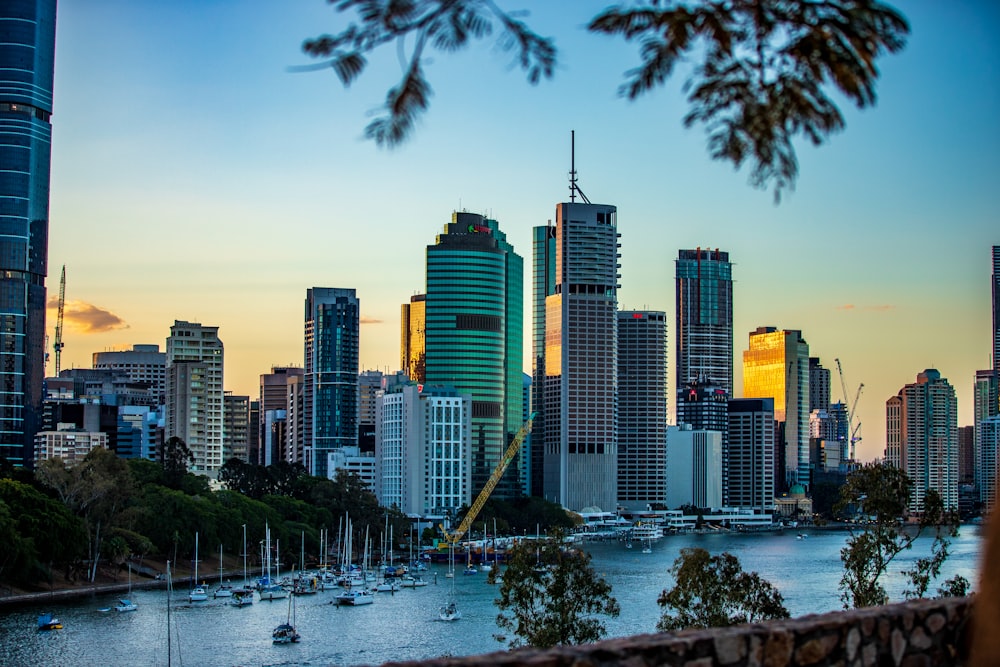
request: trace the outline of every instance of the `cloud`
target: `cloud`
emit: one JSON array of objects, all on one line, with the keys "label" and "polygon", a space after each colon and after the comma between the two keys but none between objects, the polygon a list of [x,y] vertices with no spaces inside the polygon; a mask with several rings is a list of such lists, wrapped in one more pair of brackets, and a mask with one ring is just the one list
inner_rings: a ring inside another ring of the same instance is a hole
[{"label": "cloud", "polygon": [[[79,333],[89,334],[129,328],[128,323],[112,312],[92,304],[80,301],[66,301],[64,308],[64,324]],[[58,297],[50,297],[47,306],[49,310],[55,311],[58,307]],[[50,316],[50,321],[54,323],[56,314],[53,312]]]},{"label": "cloud", "polygon": [[894,305],[886,304],[879,305],[867,306],[866,305],[865,310],[871,311],[882,312],[888,311],[894,309],[895,307]]},{"label": "cloud", "polygon": [[837,306],[836,307],[837,310],[854,310],[856,305],[852,304],[846,304]]},{"label": "cloud", "polygon": [[383,320],[374,317],[368,316],[361,316],[359,322],[361,325],[368,324],[378,324],[383,323]]}]

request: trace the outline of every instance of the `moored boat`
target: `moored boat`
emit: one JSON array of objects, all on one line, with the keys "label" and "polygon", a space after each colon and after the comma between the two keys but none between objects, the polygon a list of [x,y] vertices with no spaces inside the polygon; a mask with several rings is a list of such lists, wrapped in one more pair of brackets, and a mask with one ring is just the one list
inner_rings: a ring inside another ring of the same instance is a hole
[{"label": "moored boat", "polygon": [[59,619],[53,617],[51,613],[46,613],[39,616],[37,620],[38,630],[41,631],[45,631],[57,629],[62,629],[63,625]]}]

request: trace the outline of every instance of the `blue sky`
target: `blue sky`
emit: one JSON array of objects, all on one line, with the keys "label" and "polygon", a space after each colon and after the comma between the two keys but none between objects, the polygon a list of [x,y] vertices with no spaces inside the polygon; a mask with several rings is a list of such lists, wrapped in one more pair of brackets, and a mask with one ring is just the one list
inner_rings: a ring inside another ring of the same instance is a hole
[{"label": "blue sky", "polygon": [[637,62],[635,46],[584,32],[585,22],[608,4],[607,0],[503,0],[507,9],[527,8],[536,31],[555,37],[561,60],[555,78],[533,87],[490,44],[456,55],[436,55],[426,68],[435,94],[414,138],[397,150],[385,151],[362,138],[364,126],[400,73],[394,49],[373,57],[368,72],[346,91],[331,71],[295,73],[289,68],[312,63],[301,51],[302,40],[342,28],[345,21],[323,0],[173,0],[170,4],[124,0],[61,0],[58,17],[50,237],[50,294],[57,294],[59,267],[67,265],[67,319],[63,367],[88,367],[92,352],[140,343],[163,343],[175,318],[218,326],[226,348],[226,388],[256,397],[259,375],[274,365],[302,362],[302,305],[309,286],[355,287],[362,302],[362,368],[398,368],[399,304],[424,288],[424,250],[457,209],[496,217],[530,271],[530,228],[554,218],[555,205],[568,196],[570,130],[576,130],[579,182],[591,201],[618,205],[622,248],[621,307],[674,311],[674,265],[677,249],[701,246],[728,250],[736,266],[734,348],[738,370],[749,331],[764,325],[801,330],[813,353],[834,371],[832,397],[841,398],[834,357],[843,363],[851,397],[861,381],[862,459],[879,456],[884,445],[884,402],[925,368],[937,367],[958,389],[960,424],[970,424],[973,371],[989,366],[989,247],[1000,242],[1000,39],[1000,2],[966,0],[898,2],[913,28],[906,50],[882,60],[877,107],[860,112],[843,106],[848,127],[819,149],[799,144],[800,179],[778,207],[770,194],[747,186],[747,174],[708,159],[701,128],[683,129],[682,77],[632,104],[615,95],[623,73]]}]

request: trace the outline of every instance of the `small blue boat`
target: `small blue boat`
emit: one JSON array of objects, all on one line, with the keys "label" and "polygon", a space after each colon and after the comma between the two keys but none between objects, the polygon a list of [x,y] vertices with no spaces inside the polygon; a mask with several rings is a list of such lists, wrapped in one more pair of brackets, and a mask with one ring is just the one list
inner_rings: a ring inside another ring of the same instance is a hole
[{"label": "small blue boat", "polygon": [[39,616],[37,622],[39,631],[46,631],[56,629],[62,629],[62,622],[48,613]]}]

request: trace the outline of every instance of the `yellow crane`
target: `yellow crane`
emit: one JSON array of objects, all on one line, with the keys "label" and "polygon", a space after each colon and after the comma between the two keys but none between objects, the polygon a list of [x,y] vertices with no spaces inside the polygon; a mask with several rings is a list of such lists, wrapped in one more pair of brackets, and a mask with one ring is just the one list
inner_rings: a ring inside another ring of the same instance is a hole
[{"label": "yellow crane", "polygon": [[63,265],[61,274],[58,303],[57,316],[54,341],[54,359],[55,371],[54,376],[58,377],[61,369],[61,353],[64,346],[63,337],[63,329],[65,298],[65,292],[66,276],[65,265]]},{"label": "yellow crane", "polygon": [[532,413],[513,439],[488,480],[471,506],[456,530],[450,532],[441,526],[442,531],[449,546],[454,546],[468,530],[520,448],[524,440],[530,432],[536,413]]}]

